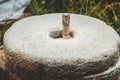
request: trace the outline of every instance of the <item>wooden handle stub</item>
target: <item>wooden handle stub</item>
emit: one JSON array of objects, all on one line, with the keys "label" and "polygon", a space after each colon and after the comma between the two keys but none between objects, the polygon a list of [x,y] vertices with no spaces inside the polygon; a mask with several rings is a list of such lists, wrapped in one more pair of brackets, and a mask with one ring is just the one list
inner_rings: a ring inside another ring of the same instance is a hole
[{"label": "wooden handle stub", "polygon": [[70,15],[62,15],[63,26],[62,35],[63,39],[70,39],[71,38],[69,29],[70,21]]}]

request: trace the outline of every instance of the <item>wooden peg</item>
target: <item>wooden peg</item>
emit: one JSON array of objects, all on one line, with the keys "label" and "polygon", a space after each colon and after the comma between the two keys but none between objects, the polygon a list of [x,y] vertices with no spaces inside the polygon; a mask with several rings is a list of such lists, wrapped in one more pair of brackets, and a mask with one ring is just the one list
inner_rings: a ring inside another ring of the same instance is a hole
[{"label": "wooden peg", "polygon": [[71,38],[69,29],[70,21],[70,15],[62,15],[63,26],[62,35],[63,39],[70,39]]}]

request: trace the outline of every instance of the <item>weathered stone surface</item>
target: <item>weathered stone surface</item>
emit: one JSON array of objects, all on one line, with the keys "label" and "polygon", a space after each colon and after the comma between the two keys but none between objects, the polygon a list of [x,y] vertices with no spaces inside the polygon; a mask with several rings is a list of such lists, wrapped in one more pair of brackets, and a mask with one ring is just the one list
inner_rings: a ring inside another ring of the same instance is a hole
[{"label": "weathered stone surface", "polygon": [[[66,40],[63,39],[59,37],[61,37],[62,21],[62,14],[48,14],[46,15],[29,17],[21,20],[12,25],[12,27],[5,33],[4,40],[4,45],[5,53],[8,59],[8,63],[6,65],[7,69],[5,70],[8,72],[11,79],[9,80],[17,80],[15,79],[22,80],[94,80],[92,79],[99,80],[108,80],[109,77],[111,80],[115,80],[117,79],[119,74],[120,74],[119,49],[119,44],[120,40],[119,36],[111,27],[107,25],[103,22],[97,19],[86,16],[73,14],[70,14],[71,18],[70,28],[71,34],[73,38]],[[55,33],[55,35],[51,35]]]}]

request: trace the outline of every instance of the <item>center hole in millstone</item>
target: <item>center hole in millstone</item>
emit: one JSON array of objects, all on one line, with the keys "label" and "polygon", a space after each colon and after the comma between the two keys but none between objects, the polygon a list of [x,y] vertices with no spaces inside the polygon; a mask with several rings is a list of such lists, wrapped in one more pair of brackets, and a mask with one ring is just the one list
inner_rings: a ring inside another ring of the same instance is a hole
[{"label": "center hole in millstone", "polygon": [[[49,35],[51,38],[55,39],[59,38],[63,38],[62,34],[62,30],[60,31],[51,31]],[[74,36],[73,32],[71,30],[70,32],[70,37],[73,38]]]}]

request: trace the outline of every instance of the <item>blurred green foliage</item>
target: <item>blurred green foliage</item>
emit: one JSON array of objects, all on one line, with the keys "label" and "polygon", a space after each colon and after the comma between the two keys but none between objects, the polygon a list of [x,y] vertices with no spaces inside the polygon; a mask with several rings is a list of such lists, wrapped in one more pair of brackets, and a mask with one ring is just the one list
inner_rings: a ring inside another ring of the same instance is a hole
[{"label": "blurred green foliage", "polygon": [[111,26],[120,34],[120,1],[118,0],[32,0],[31,3],[26,10],[26,12],[32,13],[30,14],[33,15],[39,15],[49,13],[62,13],[66,12],[71,13],[81,14],[90,16],[95,17],[102,20],[106,22],[106,24],[110,25]]}]

